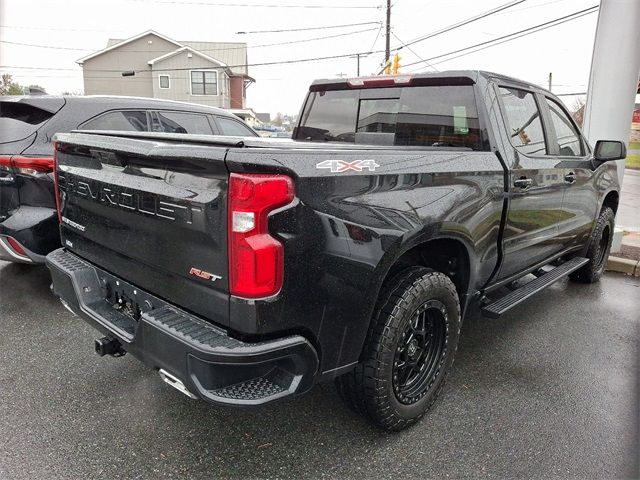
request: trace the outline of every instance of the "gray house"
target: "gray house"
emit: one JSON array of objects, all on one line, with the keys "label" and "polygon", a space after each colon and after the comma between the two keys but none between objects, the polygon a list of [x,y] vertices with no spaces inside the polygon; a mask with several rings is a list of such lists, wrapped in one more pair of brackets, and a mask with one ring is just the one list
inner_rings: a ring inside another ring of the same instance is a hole
[{"label": "gray house", "polygon": [[247,43],[236,43],[177,41],[150,30],[127,39],[110,39],[105,49],[93,53],[78,60],[83,69],[85,95],[123,95],[138,96],[183,101],[230,109],[245,109],[246,88],[254,81],[247,73]]}]

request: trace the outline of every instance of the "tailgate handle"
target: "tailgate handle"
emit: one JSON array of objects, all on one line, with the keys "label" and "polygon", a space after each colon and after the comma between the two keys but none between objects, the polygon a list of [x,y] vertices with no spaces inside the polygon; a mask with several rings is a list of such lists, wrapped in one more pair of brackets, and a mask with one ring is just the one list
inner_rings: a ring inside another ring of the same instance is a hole
[{"label": "tailgate handle", "polygon": [[573,172],[568,172],[564,177],[565,182],[572,184],[573,183],[576,181],[576,174]]}]

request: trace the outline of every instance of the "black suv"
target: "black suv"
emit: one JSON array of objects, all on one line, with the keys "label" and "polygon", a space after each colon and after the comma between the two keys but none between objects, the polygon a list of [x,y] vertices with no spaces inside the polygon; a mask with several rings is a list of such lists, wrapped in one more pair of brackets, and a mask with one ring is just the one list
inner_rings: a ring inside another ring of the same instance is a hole
[{"label": "black suv", "polygon": [[46,254],[60,246],[53,182],[53,134],[61,132],[68,132],[75,129],[181,133],[212,135],[258,136],[253,130],[235,116],[221,109],[186,103],[145,98],[102,96],[27,96],[23,97],[5,97],[0,100],[0,259],[33,264],[43,263]]}]

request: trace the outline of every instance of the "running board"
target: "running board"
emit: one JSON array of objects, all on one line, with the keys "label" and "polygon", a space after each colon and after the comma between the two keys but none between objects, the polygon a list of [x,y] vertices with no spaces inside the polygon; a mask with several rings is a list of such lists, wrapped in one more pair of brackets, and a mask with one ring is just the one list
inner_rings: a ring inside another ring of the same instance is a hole
[{"label": "running board", "polygon": [[529,282],[496,301],[481,308],[481,311],[484,316],[491,318],[498,318],[506,312],[520,303],[586,264],[590,260],[582,257],[575,257],[570,260],[558,266],[541,276]]}]

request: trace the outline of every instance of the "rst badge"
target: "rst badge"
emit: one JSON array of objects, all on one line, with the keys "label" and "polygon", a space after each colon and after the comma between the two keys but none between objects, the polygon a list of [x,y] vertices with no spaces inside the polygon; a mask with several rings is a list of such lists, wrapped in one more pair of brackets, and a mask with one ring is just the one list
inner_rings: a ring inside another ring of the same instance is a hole
[{"label": "rst badge", "polygon": [[203,271],[194,267],[192,267],[189,272],[190,275],[192,275],[196,276],[205,280],[208,280],[212,282],[222,279],[222,277],[205,271]]},{"label": "rst badge", "polygon": [[347,161],[335,159],[336,160],[326,160],[315,165],[317,169],[327,169],[334,173],[341,173],[349,171],[361,172],[366,169],[371,172],[375,171],[376,168],[380,166],[373,159],[363,160],[357,160],[349,162]]}]

